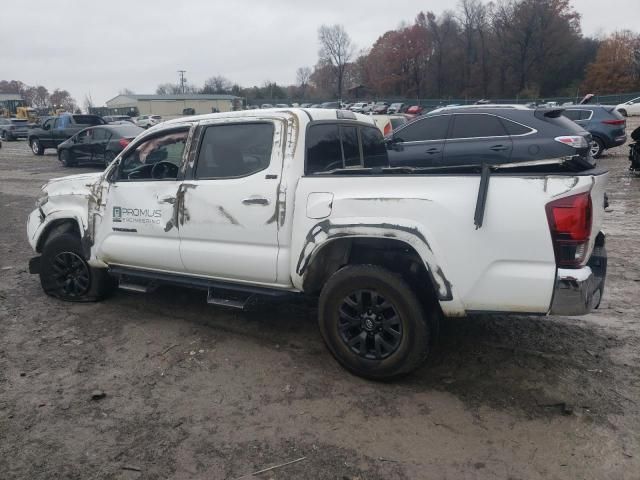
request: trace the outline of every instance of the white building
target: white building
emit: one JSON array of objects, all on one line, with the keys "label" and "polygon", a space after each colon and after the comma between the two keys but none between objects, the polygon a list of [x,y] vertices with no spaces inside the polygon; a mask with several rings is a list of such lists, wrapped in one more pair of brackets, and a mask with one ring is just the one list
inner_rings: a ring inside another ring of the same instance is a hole
[{"label": "white building", "polygon": [[205,114],[217,111],[224,112],[233,110],[234,104],[241,107],[241,98],[231,95],[205,94],[148,95],[130,94],[132,95],[119,95],[105,102],[107,107],[119,110],[113,114],[129,114],[133,108],[137,109],[139,115],[159,115],[166,119],[182,116],[186,114]]}]

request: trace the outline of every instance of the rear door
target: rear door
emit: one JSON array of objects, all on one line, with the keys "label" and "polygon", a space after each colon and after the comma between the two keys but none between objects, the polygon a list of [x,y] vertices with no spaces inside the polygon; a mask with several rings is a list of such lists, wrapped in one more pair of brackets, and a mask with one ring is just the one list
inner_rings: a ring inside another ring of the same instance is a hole
[{"label": "rear door", "polygon": [[442,165],[446,135],[452,115],[435,115],[421,118],[410,123],[394,132],[389,147],[389,161],[392,166],[430,167]]},{"label": "rear door", "polygon": [[90,147],[92,159],[93,162],[104,162],[104,154],[107,146],[112,136],[112,132],[108,129],[98,127],[93,129],[93,138]]},{"label": "rear door", "polygon": [[478,113],[462,113],[454,115],[444,150],[444,164],[449,165],[479,165],[485,163],[494,164],[509,163],[513,148],[512,141],[499,117],[490,114]]},{"label": "rear door", "polygon": [[282,141],[284,134],[283,122],[274,121],[248,121],[216,123],[201,126],[200,143],[192,170],[182,186],[178,197],[181,203],[179,224],[181,257],[188,273],[221,279],[250,281],[258,283],[275,283],[278,249],[277,199],[282,167]]}]

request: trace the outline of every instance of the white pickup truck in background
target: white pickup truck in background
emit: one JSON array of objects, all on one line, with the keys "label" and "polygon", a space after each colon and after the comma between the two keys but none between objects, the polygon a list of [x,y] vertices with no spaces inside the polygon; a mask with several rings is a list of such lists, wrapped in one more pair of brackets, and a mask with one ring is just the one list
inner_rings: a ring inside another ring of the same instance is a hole
[{"label": "white pickup truck in background", "polygon": [[102,299],[115,283],[126,289],[145,291],[159,284],[185,285],[207,290],[209,303],[240,307],[256,296],[303,294],[319,296],[319,326],[328,348],[342,365],[358,375],[376,379],[390,378],[414,370],[428,355],[431,334],[440,316],[454,317],[481,312],[582,315],[597,307],[603,290],[606,271],[605,237],[601,232],[607,172],[596,169],[578,172],[560,168],[531,172],[503,164],[499,168],[439,169],[419,171],[389,168],[383,137],[368,116],[335,110],[277,109],[213,114],[172,120],[152,128],[135,139],[104,172],[66,177],[49,182],[28,221],[28,240],[39,255],[30,262],[30,272],[39,273],[44,291],[69,302]]}]

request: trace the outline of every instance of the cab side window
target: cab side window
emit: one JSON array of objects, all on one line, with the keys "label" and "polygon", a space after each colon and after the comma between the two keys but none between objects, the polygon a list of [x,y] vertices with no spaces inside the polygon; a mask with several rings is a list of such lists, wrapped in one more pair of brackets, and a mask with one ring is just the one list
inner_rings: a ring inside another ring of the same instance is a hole
[{"label": "cab side window", "polygon": [[388,166],[388,156],[382,133],[375,127],[357,125],[323,123],[309,126],[306,140],[307,152],[305,168],[306,174],[311,174],[327,172],[334,170],[353,167],[358,168],[366,168]]},{"label": "cab side window", "polygon": [[270,163],[273,144],[274,126],[270,123],[244,123],[240,124],[214,125],[207,127],[204,133],[197,159],[195,174],[195,179],[214,179],[235,178],[249,176],[267,168]]},{"label": "cab side window", "polygon": [[157,180],[176,180],[182,160],[189,129],[164,133],[149,139],[139,144],[122,159],[118,168],[117,180],[124,181]]}]

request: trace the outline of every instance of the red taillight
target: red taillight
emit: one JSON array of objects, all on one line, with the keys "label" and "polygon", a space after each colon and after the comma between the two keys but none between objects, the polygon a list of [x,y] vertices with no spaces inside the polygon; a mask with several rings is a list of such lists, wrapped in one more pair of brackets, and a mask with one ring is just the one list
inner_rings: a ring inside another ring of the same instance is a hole
[{"label": "red taillight", "polygon": [[583,193],[555,200],[546,205],[546,212],[555,252],[556,262],[559,267],[579,267],[584,261],[586,256],[592,227],[592,205],[590,192]]},{"label": "red taillight", "polygon": [[119,140],[119,145],[123,148],[125,148],[130,142],[130,140],[125,138],[123,138]]},{"label": "red taillight", "polygon": [[384,129],[383,136],[385,136],[389,135],[392,131],[392,127],[391,122],[389,122],[385,125]]},{"label": "red taillight", "polygon": [[619,120],[606,120],[602,121],[603,124],[612,125],[625,125],[626,121],[627,120],[621,119]]}]

